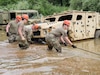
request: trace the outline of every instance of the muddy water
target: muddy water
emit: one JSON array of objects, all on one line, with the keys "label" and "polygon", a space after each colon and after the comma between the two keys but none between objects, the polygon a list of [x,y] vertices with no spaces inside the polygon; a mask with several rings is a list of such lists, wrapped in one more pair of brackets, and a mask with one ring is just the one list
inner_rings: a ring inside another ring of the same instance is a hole
[{"label": "muddy water", "polygon": [[[32,44],[28,49],[24,50],[19,49],[17,43],[9,44],[6,39],[8,38],[5,35],[4,31],[0,31],[0,75],[100,75],[100,55],[97,54],[100,54],[100,39],[95,39],[97,40],[91,39],[75,42],[73,43],[79,48],[75,49],[71,48],[70,46],[66,47],[62,46],[62,53],[58,53],[53,49],[52,51],[48,51],[46,50],[47,46],[46,45]],[[83,50],[88,50],[86,51]],[[90,52],[86,52],[88,51],[89,51]],[[94,53],[91,53],[92,52]]]}]

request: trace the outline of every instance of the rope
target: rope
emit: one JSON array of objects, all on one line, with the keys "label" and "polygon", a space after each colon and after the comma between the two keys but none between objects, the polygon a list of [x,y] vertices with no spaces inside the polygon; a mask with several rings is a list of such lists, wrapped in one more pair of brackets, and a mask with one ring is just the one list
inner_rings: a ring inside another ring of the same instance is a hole
[{"label": "rope", "polygon": [[100,54],[98,53],[92,52],[85,49],[79,48],[78,47],[76,48],[87,52],[97,55],[99,55],[100,57]]}]

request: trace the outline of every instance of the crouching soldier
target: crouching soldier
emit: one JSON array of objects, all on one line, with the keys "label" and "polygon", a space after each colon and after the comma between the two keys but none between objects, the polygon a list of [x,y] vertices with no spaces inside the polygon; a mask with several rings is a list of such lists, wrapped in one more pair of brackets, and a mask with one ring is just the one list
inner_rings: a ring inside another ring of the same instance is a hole
[{"label": "crouching soldier", "polygon": [[67,42],[74,48],[76,48],[75,44],[74,46],[73,44],[69,39],[67,35],[66,29],[67,30],[69,28],[70,24],[71,23],[67,20],[66,19],[63,23],[62,27],[57,28],[53,30],[48,34],[47,33],[45,40],[46,38],[46,42],[48,46],[48,50],[52,50],[53,46],[55,48],[57,52],[61,52],[62,49],[61,48],[60,41],[59,43],[59,38],[62,36],[65,40]]},{"label": "crouching soldier", "polygon": [[18,26],[18,21],[19,23],[22,19],[21,16],[18,15],[18,17],[17,15],[15,20],[8,23],[6,27],[6,31],[8,38],[9,43],[12,43],[18,40],[18,30],[17,32]]},{"label": "crouching soldier", "polygon": [[36,23],[35,25],[31,25],[23,27],[25,28],[25,36],[29,44],[33,44],[34,42],[30,39],[32,39],[33,36],[34,38],[33,33],[33,32],[38,30],[39,28],[40,30],[40,25],[39,27]]}]

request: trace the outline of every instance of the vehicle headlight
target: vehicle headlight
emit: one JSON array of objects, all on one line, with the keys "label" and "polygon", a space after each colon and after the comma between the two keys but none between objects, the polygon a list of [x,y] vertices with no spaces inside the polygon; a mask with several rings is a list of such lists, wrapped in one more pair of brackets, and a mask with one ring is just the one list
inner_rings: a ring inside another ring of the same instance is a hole
[{"label": "vehicle headlight", "polygon": [[46,30],[43,31],[45,36],[47,34],[47,30]]}]

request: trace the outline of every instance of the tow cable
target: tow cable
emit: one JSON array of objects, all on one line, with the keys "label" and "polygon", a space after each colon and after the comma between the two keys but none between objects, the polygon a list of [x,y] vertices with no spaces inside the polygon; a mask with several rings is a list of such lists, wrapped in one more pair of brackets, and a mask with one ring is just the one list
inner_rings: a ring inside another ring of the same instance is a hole
[{"label": "tow cable", "polygon": [[93,54],[98,55],[100,56],[100,54],[98,53],[92,52],[85,49],[79,48],[77,46],[77,49],[85,51]]}]

